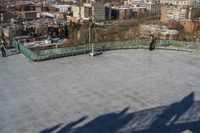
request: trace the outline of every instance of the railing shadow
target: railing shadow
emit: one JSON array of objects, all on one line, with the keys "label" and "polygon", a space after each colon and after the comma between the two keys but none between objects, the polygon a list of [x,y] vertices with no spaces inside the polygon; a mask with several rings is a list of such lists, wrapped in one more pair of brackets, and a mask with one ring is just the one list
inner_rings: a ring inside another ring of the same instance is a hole
[{"label": "railing shadow", "polygon": [[8,53],[7,56],[13,56],[21,53],[19,52],[15,52],[13,53]]},{"label": "railing shadow", "polygon": [[[57,133],[180,133],[186,130],[190,130],[194,133],[200,133],[200,102],[194,102],[194,94],[193,92],[182,99],[180,102],[174,103],[168,106],[163,106],[149,109],[131,113],[126,112],[130,109],[128,107],[123,110],[119,112],[114,112],[106,114],[99,116],[82,126],[76,126],[83,121],[87,119],[84,117],[75,122],[70,123],[57,131]],[[56,132],[55,125],[54,127],[44,130],[40,133],[51,133],[52,131]]]}]

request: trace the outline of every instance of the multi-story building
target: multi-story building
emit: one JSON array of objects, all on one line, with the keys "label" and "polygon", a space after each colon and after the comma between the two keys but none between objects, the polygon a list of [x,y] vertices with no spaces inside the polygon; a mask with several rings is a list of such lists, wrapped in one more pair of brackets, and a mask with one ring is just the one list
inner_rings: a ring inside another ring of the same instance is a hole
[{"label": "multi-story building", "polygon": [[200,7],[191,6],[190,8],[189,6],[187,12],[188,10],[187,14],[188,12],[188,19],[194,19],[192,18],[196,19],[194,18],[200,18]]},{"label": "multi-story building", "polygon": [[60,2],[75,2],[77,0],[60,0]]},{"label": "multi-story building", "polygon": [[134,16],[141,16],[147,14],[147,9],[143,0],[125,0],[124,3],[125,6],[132,7],[133,15]]},{"label": "multi-story building", "polygon": [[0,12],[0,22],[2,23],[6,23],[11,22],[11,19],[15,19],[16,17],[16,13],[11,11],[3,10],[1,11]]},{"label": "multi-story building", "polygon": [[4,8],[7,6],[2,3],[0,3],[0,10],[6,9]]},{"label": "multi-story building", "polygon": [[132,10],[134,14],[134,16],[138,16],[136,17],[147,15],[147,9],[145,7],[141,6],[134,6]]},{"label": "multi-story building", "polygon": [[160,14],[160,11],[161,5],[159,0],[144,0],[144,5],[149,13],[152,14]]},{"label": "multi-story building", "polygon": [[71,5],[55,5],[55,6],[58,10],[60,12],[71,12]]},{"label": "multi-story building", "polygon": [[96,21],[105,21],[106,19],[106,7],[105,7],[101,4],[94,4],[92,7],[92,19]]},{"label": "multi-story building", "polygon": [[119,11],[119,18],[117,19],[122,20],[129,19],[133,16],[133,12],[132,8],[124,7],[122,7],[118,9]]},{"label": "multi-story building", "polygon": [[181,19],[192,19],[200,17],[200,7],[192,6],[178,6],[164,5],[166,6],[162,6],[161,11],[161,21],[166,21],[174,19],[176,20]]},{"label": "multi-story building", "polygon": [[108,6],[106,6],[105,9],[105,19],[107,20],[111,20],[112,19],[111,12],[112,14],[112,9]]},{"label": "multi-story building", "polygon": [[143,0],[125,0],[124,3],[125,6],[130,6],[139,5],[143,5],[144,4]]},{"label": "multi-story building", "polygon": [[[80,6],[74,5],[74,6],[72,6],[72,11],[73,11],[73,17],[78,17],[78,18],[88,18],[94,21],[104,21],[107,20],[108,18],[111,18],[111,11],[109,11],[108,7],[106,7],[101,4],[97,4],[97,3],[89,4],[87,3],[87,4],[84,4]],[[105,12],[108,11],[108,12]],[[110,13],[107,13],[110,12]],[[109,16],[110,15],[110,16]]]},{"label": "multi-story building", "polygon": [[35,11],[22,11],[24,12],[19,12],[18,15],[18,17],[24,19],[25,20],[29,20],[36,19],[40,17],[39,13],[38,13]]},{"label": "multi-story building", "polygon": [[81,6],[73,5],[72,7],[73,17],[82,18],[88,18],[92,19],[92,8],[91,7]]},{"label": "multi-story building", "polygon": [[197,5],[198,1],[199,0],[160,0],[160,3],[164,5],[167,4],[172,5],[185,6],[190,6]]}]

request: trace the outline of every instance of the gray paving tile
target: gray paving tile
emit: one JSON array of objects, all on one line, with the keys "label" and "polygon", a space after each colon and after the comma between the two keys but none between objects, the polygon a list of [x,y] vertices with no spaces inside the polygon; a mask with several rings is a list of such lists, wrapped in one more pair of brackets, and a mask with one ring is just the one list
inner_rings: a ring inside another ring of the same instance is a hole
[{"label": "gray paving tile", "polygon": [[[150,126],[156,117],[171,104],[176,103],[180,101],[192,92],[195,92],[195,101],[200,101],[200,86],[199,82],[200,76],[200,56],[189,53],[170,51],[154,51],[150,52],[146,50],[122,50],[118,51],[112,51],[106,52],[98,57],[92,58],[87,55],[76,56],[41,62],[29,62],[20,54],[7,57],[8,58],[0,58],[0,133],[32,133],[39,132],[57,125],[62,124],[61,128],[68,124],[68,132],[85,131],[98,132],[111,132],[116,131],[113,122],[108,120],[106,125],[105,119],[96,122],[105,122],[105,127],[110,129],[103,129],[101,124],[90,124],[93,126],[100,126],[93,130],[88,127],[77,130],[77,128],[97,119],[101,116],[111,113],[111,116],[115,117],[116,112],[119,112],[125,108],[130,107],[128,111],[132,115],[128,115],[130,119],[134,115],[135,117],[127,123],[127,119],[120,118],[120,122],[116,124],[121,127],[118,132],[126,132],[137,131],[136,128],[142,128]],[[196,118],[200,118],[199,108],[199,104],[195,104],[195,107],[188,110],[194,113],[189,113],[192,119]],[[70,123],[80,119],[80,118],[87,115],[87,119],[76,125],[71,130]],[[152,129],[152,132],[156,130],[160,131],[163,127],[156,129]],[[146,120],[146,124],[142,126],[140,122],[144,123]],[[56,131],[60,131],[58,127]],[[145,110],[150,110],[149,112]]]}]

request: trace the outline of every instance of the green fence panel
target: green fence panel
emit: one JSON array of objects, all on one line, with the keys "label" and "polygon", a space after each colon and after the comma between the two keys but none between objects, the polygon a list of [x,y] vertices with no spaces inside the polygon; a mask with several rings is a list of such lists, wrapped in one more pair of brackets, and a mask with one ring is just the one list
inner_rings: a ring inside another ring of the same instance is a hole
[{"label": "green fence panel", "polygon": [[[76,45],[63,48],[50,49],[46,50],[38,51],[32,51],[24,46],[24,45],[18,42],[17,40],[13,39],[12,44],[15,47],[28,58],[31,60],[36,61],[44,60],[49,59],[57,58],[66,56],[70,56],[84,54],[91,52],[92,46],[92,44],[90,44]],[[144,49],[149,47],[149,40],[139,39],[134,39],[136,40],[118,41],[112,42],[94,43],[94,50],[96,51],[100,51],[104,50],[106,51],[110,50],[125,49],[136,48],[140,48]],[[159,48],[170,49],[179,50],[196,51],[200,51],[200,43],[196,42],[189,42],[169,40],[158,40],[156,43],[156,47]]]},{"label": "green fence panel", "polygon": [[32,51],[27,48],[22,44],[15,39],[12,40],[12,45],[21,53],[25,55],[28,59],[33,60],[37,59],[37,55]]}]

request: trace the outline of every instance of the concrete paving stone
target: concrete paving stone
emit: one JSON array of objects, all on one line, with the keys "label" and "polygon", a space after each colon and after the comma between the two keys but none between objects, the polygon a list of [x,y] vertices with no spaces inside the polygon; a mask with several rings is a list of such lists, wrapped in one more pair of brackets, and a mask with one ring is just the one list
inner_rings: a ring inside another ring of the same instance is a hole
[{"label": "concrete paving stone", "polygon": [[[186,127],[190,128],[197,129],[196,124],[200,119],[200,86],[199,82],[200,76],[200,55],[184,52],[169,51],[157,50],[150,52],[146,50],[121,50],[106,52],[99,56],[92,58],[87,55],[83,55],[63,58],[41,62],[29,62],[23,55],[19,54],[0,59],[0,133],[35,133],[47,130],[54,132],[64,131],[62,133],[76,133],[80,132],[87,133],[109,133],[118,132],[123,133],[136,132],[145,133],[152,132],[161,133],[163,130],[171,132],[182,130],[182,126],[173,126],[187,123]],[[179,107],[182,103],[184,106],[184,99],[194,91],[194,103],[188,108],[181,108],[184,112],[176,112],[173,108]],[[182,114],[173,124],[167,127],[163,125],[159,126],[154,123],[158,121],[170,123],[177,114]],[[130,108],[123,114],[121,111],[128,107]],[[86,119],[76,122],[86,115]]]}]

